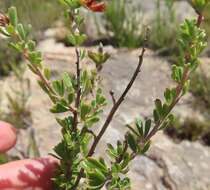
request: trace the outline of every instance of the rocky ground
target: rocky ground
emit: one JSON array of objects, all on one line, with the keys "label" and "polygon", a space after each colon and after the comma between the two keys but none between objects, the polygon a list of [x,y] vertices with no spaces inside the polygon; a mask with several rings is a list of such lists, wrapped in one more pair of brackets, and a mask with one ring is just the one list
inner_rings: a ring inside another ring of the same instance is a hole
[{"label": "rocky ground", "polygon": [[[147,155],[136,158],[131,166],[131,170],[129,174],[133,182],[132,190],[210,190],[210,148],[202,145],[198,142],[193,142],[184,141],[179,144],[175,144],[170,138],[159,132],[153,139],[153,143],[151,149]],[[138,116],[145,117],[151,116],[154,98],[162,98],[164,88],[173,85],[170,79],[170,64],[164,58],[158,57],[152,50],[147,50],[141,72],[134,86],[118,112],[105,135],[97,150],[97,154],[103,153],[105,148],[105,142],[116,143],[117,140],[122,138],[126,129],[125,124],[133,122],[134,118]],[[36,139],[42,155],[45,155],[52,151],[52,147],[60,140],[60,128],[57,124],[53,115],[49,113],[50,103],[49,99],[41,90],[36,83],[36,79],[30,71],[27,71],[25,75],[31,79],[32,95],[30,99],[30,108],[32,112],[33,123],[32,125],[35,129],[36,135]],[[139,50],[129,51],[125,49],[118,50],[111,47],[105,47],[105,50],[111,53],[112,57],[107,63],[103,69],[102,74],[104,80],[102,84],[111,106],[111,99],[108,92],[112,89],[117,97],[120,94],[127,84],[132,73],[137,65]],[[74,49],[70,47],[65,47],[60,43],[56,43],[54,39],[50,37],[39,43],[39,48],[44,54],[46,64],[50,66],[54,72],[54,77],[58,77],[59,73],[65,70],[72,72],[75,66],[74,63],[75,62]],[[190,105],[192,97],[189,93],[175,110],[175,113],[183,116],[192,115],[200,116]],[[28,139],[26,132],[21,132],[17,147],[24,149],[27,143]],[[4,84],[4,87],[7,88],[8,84],[15,85],[14,77],[9,77]],[[110,106],[108,106],[103,116],[104,119]],[[204,64],[209,62],[209,58],[204,58]],[[100,124],[95,127],[97,131],[101,126]]]}]

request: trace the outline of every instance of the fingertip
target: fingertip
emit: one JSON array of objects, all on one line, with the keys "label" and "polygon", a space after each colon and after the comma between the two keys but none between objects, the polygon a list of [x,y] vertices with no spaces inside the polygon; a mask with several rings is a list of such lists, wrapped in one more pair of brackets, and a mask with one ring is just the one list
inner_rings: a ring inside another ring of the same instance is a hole
[{"label": "fingertip", "polygon": [[16,129],[10,124],[6,122],[2,121],[0,121],[0,153],[3,153],[9,150],[14,146],[15,146],[17,140]]}]

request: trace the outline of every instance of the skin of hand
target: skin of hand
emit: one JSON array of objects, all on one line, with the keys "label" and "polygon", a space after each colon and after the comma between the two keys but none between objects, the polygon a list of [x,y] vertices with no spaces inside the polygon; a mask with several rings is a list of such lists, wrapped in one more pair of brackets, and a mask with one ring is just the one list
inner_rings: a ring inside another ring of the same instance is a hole
[{"label": "skin of hand", "polygon": [[[30,159],[15,161],[1,165],[0,166],[0,190],[52,190],[52,180],[51,180],[58,165],[58,160],[50,156],[44,158]],[[9,124],[5,122],[0,121],[0,153],[7,151],[15,145],[17,139],[16,136],[16,130]]]},{"label": "skin of hand", "polygon": [[10,124],[2,121],[0,121],[0,153],[3,153],[7,151],[13,147],[16,143],[17,139],[16,133],[16,129]]}]

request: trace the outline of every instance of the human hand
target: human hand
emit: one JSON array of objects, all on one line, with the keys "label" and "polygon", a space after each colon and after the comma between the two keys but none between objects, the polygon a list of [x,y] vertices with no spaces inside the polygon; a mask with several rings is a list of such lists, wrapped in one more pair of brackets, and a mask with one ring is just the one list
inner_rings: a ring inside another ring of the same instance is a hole
[{"label": "human hand", "polygon": [[[15,161],[6,164],[0,165],[0,189],[3,190],[52,190],[52,183],[51,179],[58,164],[58,162],[55,158],[48,156],[49,157],[34,159],[30,159]],[[4,153],[13,147],[16,143],[16,130],[9,124],[5,122],[0,121],[0,153]]]}]

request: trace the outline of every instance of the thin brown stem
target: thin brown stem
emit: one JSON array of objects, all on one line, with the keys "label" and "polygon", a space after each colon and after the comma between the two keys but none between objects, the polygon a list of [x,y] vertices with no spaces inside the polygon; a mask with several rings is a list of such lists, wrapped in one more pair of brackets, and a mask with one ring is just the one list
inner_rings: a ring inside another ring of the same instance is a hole
[{"label": "thin brown stem", "polygon": [[78,120],[78,109],[80,104],[81,94],[80,79],[80,56],[78,48],[75,49],[77,59],[76,64],[76,75],[77,85],[77,89],[76,89],[77,91],[75,105],[75,109],[76,107],[77,111],[73,113],[74,117],[73,115],[73,131],[77,132],[75,131],[77,131]]},{"label": "thin brown stem", "polygon": [[[135,71],[130,81],[122,94],[113,106],[108,115],[106,120],[99,133],[96,137],[89,151],[88,156],[89,157],[93,155],[98,144],[102,137],[106,131],[114,116],[116,112],[124,100],[129,91],[133,85],[137,77],[140,72],[140,71],[143,61],[144,54],[146,50],[144,46],[142,49],[141,55],[139,57],[139,62]],[[84,174],[84,169],[82,168],[79,173],[74,186],[72,189],[73,190],[75,190],[79,183],[81,179]]]},{"label": "thin brown stem", "polygon": [[97,136],[97,137],[93,143],[89,152],[88,156],[92,156],[93,155],[98,144],[108,127],[114,116],[116,112],[120,106],[121,104],[124,100],[129,91],[133,85],[140,71],[141,65],[142,67],[144,52],[145,54],[145,48],[143,48],[142,51],[141,55],[139,57],[139,62],[135,71],[129,83],[124,91],[120,97],[117,101],[113,106],[109,114],[101,130]]}]

